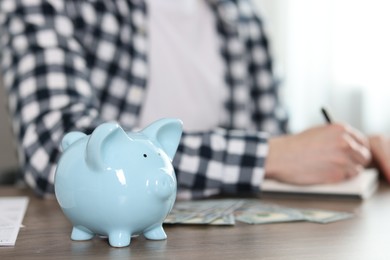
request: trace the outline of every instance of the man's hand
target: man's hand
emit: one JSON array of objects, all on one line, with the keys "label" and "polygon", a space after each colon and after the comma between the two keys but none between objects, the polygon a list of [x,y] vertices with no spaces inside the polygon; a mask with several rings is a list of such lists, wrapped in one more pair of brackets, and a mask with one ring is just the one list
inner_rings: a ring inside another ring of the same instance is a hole
[{"label": "man's hand", "polygon": [[372,162],[372,166],[378,168],[378,169],[390,184],[390,138],[382,135],[375,135],[369,137],[370,146],[372,154],[373,159]]},{"label": "man's hand", "polygon": [[[355,176],[366,166],[371,162],[371,155],[369,141],[365,136],[356,130],[349,126],[340,124],[330,124],[312,128],[295,135],[290,135],[272,138],[269,141],[269,152],[265,166],[265,174],[266,178],[271,178],[288,183],[304,185],[326,183],[335,183]],[[390,178],[390,167],[388,171]],[[387,154],[390,155],[389,149]]]}]

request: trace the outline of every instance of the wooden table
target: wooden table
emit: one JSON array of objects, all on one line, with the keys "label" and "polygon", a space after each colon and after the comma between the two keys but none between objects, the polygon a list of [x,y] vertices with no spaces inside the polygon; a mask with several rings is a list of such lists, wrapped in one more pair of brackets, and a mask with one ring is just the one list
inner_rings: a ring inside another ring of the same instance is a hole
[{"label": "wooden table", "polygon": [[327,259],[366,259],[390,259],[390,189],[388,185],[382,184],[377,194],[365,201],[356,200],[321,198],[312,199],[304,198],[261,198],[266,202],[275,203],[286,206],[297,207],[310,207],[333,210],[347,211],[357,213],[355,218],[328,224],[318,224],[306,222],[284,223],[260,225],[251,225],[240,223],[230,227],[202,226],[164,226],[169,239],[162,241],[150,241],[141,236],[132,239],[131,246],[124,248],[113,248],[109,246],[106,239],[97,237],[90,241],[77,242],[70,239],[71,224],[65,217],[55,200],[43,200],[35,197],[30,191],[6,187],[0,187],[0,196],[30,196],[30,202],[23,223],[25,227],[21,228],[15,247],[0,248],[0,259],[95,259],[200,259],[204,260],[217,259]]}]

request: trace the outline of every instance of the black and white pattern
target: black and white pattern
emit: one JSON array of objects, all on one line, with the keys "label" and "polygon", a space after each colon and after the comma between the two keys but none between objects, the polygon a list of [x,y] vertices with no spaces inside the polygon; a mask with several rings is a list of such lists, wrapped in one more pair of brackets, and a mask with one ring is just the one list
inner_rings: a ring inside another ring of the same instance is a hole
[{"label": "black and white pattern", "polygon": [[[63,134],[74,129],[89,133],[103,121],[116,120],[129,131],[136,125],[147,88],[148,70],[148,16],[146,3],[141,0],[1,0],[0,5],[0,51],[2,75],[9,98],[8,106],[12,116],[14,132],[19,144],[18,150],[25,180],[39,195],[52,194],[56,163],[59,157],[59,144]],[[286,131],[286,117],[279,103],[267,41],[261,19],[255,12],[249,0],[207,0],[217,19],[217,28],[221,41],[221,51],[227,70],[225,79],[229,89],[229,97],[226,101],[226,110],[220,128],[200,133],[184,133],[174,162],[181,196],[189,198],[202,197],[223,192],[233,193],[257,192],[264,173],[263,169],[268,147],[267,142],[269,134],[278,134]]]}]

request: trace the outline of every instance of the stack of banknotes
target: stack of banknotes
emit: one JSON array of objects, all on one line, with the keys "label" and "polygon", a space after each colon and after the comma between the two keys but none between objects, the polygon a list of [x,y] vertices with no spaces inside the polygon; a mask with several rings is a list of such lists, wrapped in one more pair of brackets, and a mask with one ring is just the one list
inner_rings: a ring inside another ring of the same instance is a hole
[{"label": "stack of banknotes", "polygon": [[346,219],[353,217],[352,213],[309,208],[294,208],[286,207],[274,204],[264,203],[255,199],[219,199],[215,200],[183,201],[177,201],[172,210],[165,220],[163,224],[192,224],[215,225],[235,225],[236,221],[251,224],[261,224],[287,222],[306,221],[323,224]]}]

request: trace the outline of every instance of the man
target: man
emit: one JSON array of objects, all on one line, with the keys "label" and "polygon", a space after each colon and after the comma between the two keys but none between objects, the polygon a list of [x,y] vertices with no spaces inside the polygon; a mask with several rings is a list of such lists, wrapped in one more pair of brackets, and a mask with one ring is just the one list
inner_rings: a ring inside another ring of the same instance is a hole
[{"label": "man", "polygon": [[354,176],[371,162],[369,139],[350,127],[338,124],[315,127],[296,135],[287,135],[287,117],[279,102],[277,85],[272,74],[272,62],[262,20],[248,0],[165,0],[70,1],[46,0],[5,0],[0,2],[1,63],[5,86],[9,96],[9,107],[13,120],[13,128],[19,144],[19,154],[25,181],[41,196],[52,193],[56,163],[60,154],[59,144],[63,134],[75,129],[89,133],[102,122],[115,120],[128,130],[142,127],[160,117],[180,117],[183,121],[185,130],[174,161],[179,187],[179,197],[196,198],[221,193],[257,193],[263,178],[273,178],[290,183],[305,184],[337,182]]}]

